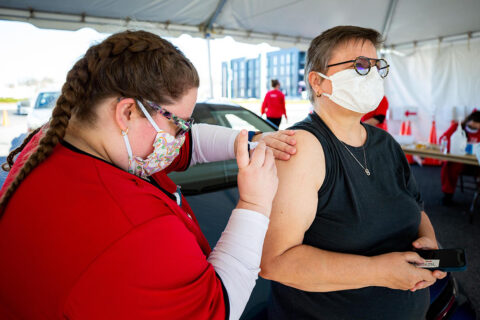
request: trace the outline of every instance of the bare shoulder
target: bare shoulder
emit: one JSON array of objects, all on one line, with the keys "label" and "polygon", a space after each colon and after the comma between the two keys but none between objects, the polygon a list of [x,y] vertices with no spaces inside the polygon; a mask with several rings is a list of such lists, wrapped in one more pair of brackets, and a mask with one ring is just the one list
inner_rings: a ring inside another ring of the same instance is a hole
[{"label": "bare shoulder", "polygon": [[277,168],[280,181],[288,176],[297,177],[305,177],[305,179],[309,180],[319,189],[323,182],[325,174],[325,160],[322,146],[319,140],[310,132],[303,130],[295,130],[296,147],[297,151],[288,161],[276,161]]},{"label": "bare shoulder", "polygon": [[295,130],[295,137],[297,141],[297,147],[304,151],[308,151],[308,152],[313,154],[317,152],[319,152],[323,154],[323,150],[320,142],[315,136],[315,135],[308,131],[304,130]]}]

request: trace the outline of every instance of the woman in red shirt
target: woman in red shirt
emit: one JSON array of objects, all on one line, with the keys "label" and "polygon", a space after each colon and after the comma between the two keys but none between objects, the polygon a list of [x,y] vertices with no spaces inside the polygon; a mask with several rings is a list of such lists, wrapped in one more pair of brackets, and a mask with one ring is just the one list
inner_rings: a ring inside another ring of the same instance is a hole
[{"label": "woman in red shirt", "polygon": [[266,113],[267,119],[279,127],[282,119],[282,116],[285,115],[285,119],[288,120],[286,113],[285,102],[285,98],[284,94],[280,90],[280,83],[277,79],[272,79],[271,82],[272,90],[268,91],[264,99],[261,110],[262,115]]},{"label": "woman in red shirt", "polygon": [[[453,204],[453,195],[457,184],[458,178],[462,172],[478,175],[478,167],[471,166],[453,162],[445,161],[442,166],[441,173],[441,177],[442,191],[444,195],[441,202],[445,205],[448,206]],[[467,136],[468,143],[480,143],[480,111],[474,111],[462,121],[461,125]],[[450,150],[450,138],[457,129],[458,127],[458,122],[454,122],[440,138],[440,140],[445,137],[448,142],[448,150]]]},{"label": "woman in red shirt", "polygon": [[[32,133],[21,146],[9,156],[3,168],[11,170],[0,193],[0,319],[239,319],[257,278],[264,236],[268,225],[271,203],[278,183],[272,151],[261,140],[250,159],[247,150],[247,134],[216,126],[192,125],[190,118],[195,105],[199,78],[194,66],[178,49],[158,36],[142,31],[127,31],[110,36],[101,43],[91,47],[69,72],[51,119],[40,131]],[[221,159],[220,153],[228,153],[224,158],[233,158],[236,150],[239,169],[238,182],[240,199],[220,240],[212,252],[200,229],[195,216],[176,186],[165,174],[174,170],[185,170],[191,163]],[[285,133],[278,133],[275,142],[292,140]],[[207,135],[206,139],[199,140],[198,135]],[[22,150],[17,159],[13,162],[14,155]]]}]

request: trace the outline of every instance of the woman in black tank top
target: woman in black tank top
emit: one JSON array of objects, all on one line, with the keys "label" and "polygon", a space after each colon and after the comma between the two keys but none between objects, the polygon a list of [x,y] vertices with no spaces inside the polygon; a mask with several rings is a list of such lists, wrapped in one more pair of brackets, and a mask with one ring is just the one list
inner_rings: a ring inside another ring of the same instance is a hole
[{"label": "woman in black tank top", "polygon": [[400,147],[386,131],[360,123],[362,115],[376,108],[383,96],[383,78],[388,74],[388,65],[385,60],[377,60],[376,49],[381,44],[380,35],[376,30],[350,26],[329,29],[313,40],[308,51],[305,74],[315,112],[296,125],[297,153],[289,162],[277,163],[279,187],[273,206],[270,224],[265,241],[260,275],[272,281],[272,294],[269,310],[269,319],[424,319],[429,305],[428,287],[446,274],[439,271],[432,272],[414,265],[423,261],[413,248],[438,248],[433,228],[423,208],[423,203],[410,168]]}]

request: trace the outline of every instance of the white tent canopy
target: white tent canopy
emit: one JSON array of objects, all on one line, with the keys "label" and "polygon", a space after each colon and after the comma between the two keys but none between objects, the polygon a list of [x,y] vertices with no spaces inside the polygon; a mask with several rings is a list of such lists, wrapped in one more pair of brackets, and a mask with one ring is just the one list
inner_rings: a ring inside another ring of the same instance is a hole
[{"label": "white tent canopy", "polygon": [[194,36],[204,36],[221,37],[229,35],[237,40],[257,43],[266,42],[274,46],[287,47],[295,46],[305,49],[312,38],[328,28],[338,25],[355,25],[373,28],[383,33],[387,45],[396,45],[452,36],[480,36],[480,0],[362,0],[267,0],[138,0],[134,1],[122,0],[84,0],[80,1],[68,0],[0,0],[0,19],[23,21],[29,22],[39,27],[72,30],[84,27],[91,27],[101,32],[114,32],[128,28],[140,28],[156,32],[165,36],[178,36],[184,32]]}]

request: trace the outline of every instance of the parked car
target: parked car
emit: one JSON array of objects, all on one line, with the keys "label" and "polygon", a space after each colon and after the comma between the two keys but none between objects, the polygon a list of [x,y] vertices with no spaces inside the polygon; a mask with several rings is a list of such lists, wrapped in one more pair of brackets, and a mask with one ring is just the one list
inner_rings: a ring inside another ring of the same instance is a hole
[{"label": "parked car", "polygon": [[44,91],[38,93],[33,108],[29,113],[27,119],[27,127],[29,131],[34,130],[49,121],[53,109],[60,94],[60,92],[56,91]]},{"label": "parked car", "polygon": [[[238,199],[238,191],[236,187],[236,177],[238,170],[235,160],[196,165],[183,172],[175,172],[168,175],[180,186],[182,191],[196,215],[202,230],[211,246],[214,247],[227,223],[232,209],[236,206]],[[237,105],[206,103],[198,103],[194,110],[193,117],[197,123],[206,123],[220,125],[236,129],[257,130],[267,132],[276,130],[275,126],[267,122],[255,114]],[[446,278],[437,281],[430,289],[431,304],[426,319],[454,319],[475,320],[475,314],[469,300],[464,294],[460,293],[458,284],[452,275],[448,274]],[[259,278],[241,319],[259,320],[267,318],[266,308],[270,291],[270,284],[268,280]]]},{"label": "parked car", "polygon": [[17,102],[17,114],[20,115],[26,115],[30,112],[31,108],[31,103],[30,99],[25,99],[27,100],[22,100]]}]

